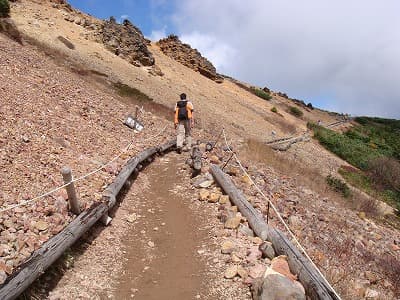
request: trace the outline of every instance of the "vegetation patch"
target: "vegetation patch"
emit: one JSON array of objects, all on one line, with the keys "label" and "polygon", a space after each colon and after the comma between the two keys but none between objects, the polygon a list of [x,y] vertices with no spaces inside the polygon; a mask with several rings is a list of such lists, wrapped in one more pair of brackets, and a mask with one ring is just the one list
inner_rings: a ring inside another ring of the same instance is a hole
[{"label": "vegetation patch", "polygon": [[252,93],[261,98],[268,101],[272,99],[272,96],[267,92],[261,89],[254,87],[252,87],[251,90]]},{"label": "vegetation patch", "polygon": [[136,101],[143,102],[153,101],[153,99],[139,90],[123,83],[119,82],[113,84],[119,95],[123,97],[130,98]]},{"label": "vegetation patch", "polygon": [[345,198],[349,198],[351,195],[351,191],[348,185],[340,179],[332,176],[330,175],[329,174],[326,178],[326,181],[329,186],[334,190],[337,192],[342,194]]},{"label": "vegetation patch", "polygon": [[377,185],[375,181],[371,177],[368,172],[361,171],[353,168],[342,166],[339,170],[339,172],[348,183],[358,188],[373,197],[386,202],[392,205],[400,210],[400,194],[398,191],[388,188],[384,188],[381,186]]},{"label": "vegetation patch", "polygon": [[289,109],[289,113],[290,113],[295,116],[299,118],[303,116],[304,113],[299,108],[292,106],[290,106]]},{"label": "vegetation patch", "polygon": [[278,113],[278,111],[276,107],[275,106],[271,108],[271,112]]},{"label": "vegetation patch", "polygon": [[0,0],[0,17],[8,17],[10,12],[10,6],[8,0]]},{"label": "vegetation patch", "polygon": [[358,124],[344,134],[336,132],[318,125],[311,123],[307,124],[308,128],[313,129],[315,138],[326,148],[359,169],[361,171],[356,171],[344,168],[340,170],[342,176],[351,184],[361,189],[372,196],[380,199],[400,208],[400,121],[396,120],[364,117],[359,117],[355,119]]}]

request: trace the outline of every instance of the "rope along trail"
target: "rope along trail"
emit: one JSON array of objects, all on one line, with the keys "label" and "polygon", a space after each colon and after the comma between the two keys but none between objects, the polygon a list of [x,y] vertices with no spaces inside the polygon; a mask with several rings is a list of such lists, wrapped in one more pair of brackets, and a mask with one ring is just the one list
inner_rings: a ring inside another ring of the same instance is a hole
[{"label": "rope along trail", "polygon": [[332,290],[337,298],[340,299],[342,298],[337,294],[335,290],[328,281],[315,264],[304,248],[300,243],[296,237],[282,217],[278,210],[272,202],[262,191],[252,179],[243,166],[235,152],[233,152],[231,147],[229,146],[224,128],[223,130],[223,134],[226,146],[229,152],[231,152],[236,161],[243,172],[249,179],[252,184],[256,189],[262,196],[270,205],[278,217],[280,221],[284,226],[296,244],[317,271],[318,273]]},{"label": "rope along trail", "polygon": [[[16,204],[5,207],[0,209],[0,213],[8,211],[18,207],[24,206],[35,202],[45,197],[50,195],[55,192],[60,190],[72,183],[80,181],[92,175],[97,173],[118,159],[125,153],[129,151],[134,142],[132,140],[120,153],[111,160],[92,171],[88,173],[77,178],[73,178],[71,182],[60,186],[42,194],[31,199],[20,202]],[[155,135],[145,139],[139,141],[142,142],[146,142],[154,139],[163,133],[166,129],[168,125],[166,125]]]}]

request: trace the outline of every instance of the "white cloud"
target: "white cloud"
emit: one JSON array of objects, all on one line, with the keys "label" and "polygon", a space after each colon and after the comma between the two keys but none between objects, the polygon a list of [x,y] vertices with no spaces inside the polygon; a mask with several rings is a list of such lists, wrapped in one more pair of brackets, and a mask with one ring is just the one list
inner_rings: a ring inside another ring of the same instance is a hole
[{"label": "white cloud", "polygon": [[206,58],[210,60],[217,69],[218,71],[223,73],[225,70],[229,70],[229,65],[233,62],[236,55],[236,51],[231,47],[227,44],[225,44],[221,41],[219,41],[216,37],[209,35],[202,34],[195,31],[189,34],[180,36],[181,41],[188,44],[197,49],[201,53],[206,53]]},{"label": "white cloud", "polygon": [[125,14],[124,14],[120,16],[118,20],[118,23],[121,23],[125,20],[129,19],[131,17],[129,15]]},{"label": "white cloud", "polygon": [[149,39],[154,42],[155,42],[161,39],[166,37],[167,36],[166,31],[166,27],[165,27],[160,30],[153,30],[148,38]]},{"label": "white cloud", "polygon": [[373,0],[333,1],[307,0],[300,1],[284,0],[279,1],[265,0],[252,0],[245,2],[238,0],[187,0],[178,2],[174,21],[180,36],[196,48],[216,65],[219,71],[261,86],[267,85],[273,89],[283,91],[293,97],[312,102],[325,96],[331,101],[327,106],[338,111],[360,114],[376,115],[400,118],[400,85],[397,78],[400,73],[400,36],[398,32],[400,20],[397,15],[400,10],[400,2],[396,0],[377,1]]}]

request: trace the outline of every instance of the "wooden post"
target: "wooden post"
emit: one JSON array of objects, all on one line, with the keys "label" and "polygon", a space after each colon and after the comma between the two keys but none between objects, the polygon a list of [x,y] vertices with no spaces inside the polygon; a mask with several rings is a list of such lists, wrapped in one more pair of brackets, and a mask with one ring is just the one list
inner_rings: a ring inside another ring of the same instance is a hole
[{"label": "wooden post", "polygon": [[71,211],[75,214],[78,215],[80,214],[80,208],[79,203],[74,185],[72,181],[72,173],[70,168],[66,166],[62,168],[61,172],[63,177],[64,183],[64,184],[68,184],[66,188],[67,193]]},{"label": "wooden post", "polygon": [[[148,157],[157,153],[158,149],[165,151],[174,146],[174,143],[169,143],[156,148],[151,148],[142,152],[136,157],[131,159],[116,178],[112,184],[106,189],[102,199],[102,203],[94,203],[90,208],[79,215],[58,234],[50,239],[31,255],[31,257],[21,265],[7,278],[6,282],[0,285],[0,299],[10,300],[15,299],[37,278],[70,247],[96,222],[100,219],[107,225],[111,220],[107,212],[116,202],[116,196],[120,190],[123,184],[129,177],[131,173],[131,169],[137,172],[136,165],[144,160]],[[64,172],[70,177],[63,180],[67,183],[71,183],[67,187],[73,186],[71,173],[70,169],[66,167],[61,171],[64,179]]]},{"label": "wooden post", "polygon": [[139,108],[138,106],[135,106],[135,110],[134,121],[134,129],[136,129],[136,124],[138,120],[138,116]]}]

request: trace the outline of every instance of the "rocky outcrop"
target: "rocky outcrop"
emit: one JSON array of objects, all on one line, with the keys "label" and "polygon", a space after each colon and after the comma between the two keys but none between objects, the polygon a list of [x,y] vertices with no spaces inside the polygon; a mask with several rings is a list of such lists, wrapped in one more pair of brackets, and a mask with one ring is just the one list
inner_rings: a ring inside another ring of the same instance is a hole
[{"label": "rocky outcrop", "polygon": [[182,43],[176,35],[171,35],[166,38],[160,40],[157,43],[164,54],[172,58],[182,64],[198,72],[204,76],[219,83],[223,82],[223,77],[216,73],[216,68],[212,64],[212,63],[205,58],[201,54],[198,50],[191,48],[191,46],[187,44]]},{"label": "rocky outcrop", "polygon": [[122,24],[118,24],[112,16],[109,20],[104,22],[102,28],[102,41],[108,50],[125,59],[134,64],[140,63],[141,65],[148,66],[153,66],[155,61],[147,46],[147,41],[140,30],[129,21],[125,19]]}]

